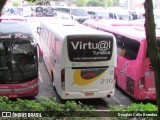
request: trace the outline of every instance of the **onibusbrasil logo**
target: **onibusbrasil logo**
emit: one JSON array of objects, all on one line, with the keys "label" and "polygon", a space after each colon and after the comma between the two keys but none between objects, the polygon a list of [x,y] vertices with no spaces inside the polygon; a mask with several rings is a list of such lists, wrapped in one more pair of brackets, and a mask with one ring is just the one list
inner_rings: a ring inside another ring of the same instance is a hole
[{"label": "onibusbrasil logo", "polygon": [[81,69],[75,70],[73,77],[74,83],[71,85],[76,84],[82,86],[90,84],[96,81],[104,74],[107,69],[108,68],[104,69],[97,69],[91,70],[93,69],[89,70],[85,70]]}]

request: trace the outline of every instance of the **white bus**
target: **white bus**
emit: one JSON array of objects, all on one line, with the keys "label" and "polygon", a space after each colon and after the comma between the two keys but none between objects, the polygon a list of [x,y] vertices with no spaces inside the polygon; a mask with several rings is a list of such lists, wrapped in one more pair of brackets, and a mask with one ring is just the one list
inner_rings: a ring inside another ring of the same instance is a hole
[{"label": "white bus", "polygon": [[125,9],[120,7],[110,7],[106,9],[106,13],[107,13],[109,19],[113,19],[124,20],[132,20],[133,18],[130,14],[129,16],[129,12]]},{"label": "white bus", "polygon": [[57,11],[57,15],[59,18],[66,19],[71,19],[79,22],[80,23],[84,22],[84,21],[89,19],[90,18],[85,8],[79,7],[75,7],[61,6],[55,6],[55,8]]},{"label": "white bus", "polygon": [[53,81],[53,84],[59,96],[63,99],[81,99],[110,97],[114,94],[115,86],[115,77],[114,72],[115,70],[117,57],[116,52],[117,50],[115,37],[111,34],[96,30],[80,24],[76,24],[70,23],[65,20],[65,23],[49,23],[45,22],[41,23],[39,28],[37,32],[39,33],[40,37],[39,37],[42,43],[43,47],[43,58],[46,65],[48,71]]},{"label": "white bus", "polygon": [[93,9],[91,8],[89,9],[87,9],[88,14],[90,17],[90,19],[107,19],[108,18],[108,14],[107,14],[106,10]]}]

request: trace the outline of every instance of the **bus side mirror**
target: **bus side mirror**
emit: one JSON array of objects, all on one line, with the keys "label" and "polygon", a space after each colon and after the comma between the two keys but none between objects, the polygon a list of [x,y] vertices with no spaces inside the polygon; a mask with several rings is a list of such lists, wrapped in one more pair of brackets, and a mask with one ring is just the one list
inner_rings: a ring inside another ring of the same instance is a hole
[{"label": "bus side mirror", "polygon": [[37,27],[37,34],[41,35],[40,34],[41,30],[41,27]]}]

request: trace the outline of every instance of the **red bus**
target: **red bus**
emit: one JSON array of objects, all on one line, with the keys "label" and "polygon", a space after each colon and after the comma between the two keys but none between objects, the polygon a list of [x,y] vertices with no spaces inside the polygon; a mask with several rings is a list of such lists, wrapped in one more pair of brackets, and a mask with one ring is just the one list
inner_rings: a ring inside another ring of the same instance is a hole
[{"label": "red bus", "polygon": [[[128,22],[124,22],[116,20],[115,21],[111,20],[88,20],[83,23],[83,24],[89,26],[93,28],[112,33],[116,37],[117,45],[117,55],[118,53],[117,61],[116,80],[117,86],[121,88],[123,90],[129,95],[138,100],[143,100],[147,99],[152,100],[156,100],[155,87],[155,83],[154,72],[148,55],[147,44],[147,43],[144,26],[140,25],[138,25]],[[159,49],[160,45],[160,31],[156,30],[157,46]],[[160,53],[160,49],[158,52]]]},{"label": "red bus", "polygon": [[32,32],[27,23],[28,22],[0,22],[0,96],[6,96],[9,98],[25,97],[29,97],[36,96],[38,93],[39,86],[38,83],[39,80],[38,75],[38,62],[37,45],[34,40]]}]

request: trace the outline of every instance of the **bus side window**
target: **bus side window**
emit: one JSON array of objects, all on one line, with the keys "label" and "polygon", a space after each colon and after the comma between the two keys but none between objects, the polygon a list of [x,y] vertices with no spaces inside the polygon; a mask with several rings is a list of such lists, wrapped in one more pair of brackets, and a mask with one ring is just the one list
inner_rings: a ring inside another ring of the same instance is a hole
[{"label": "bus side window", "polygon": [[55,49],[56,51],[55,47],[56,49],[55,45],[56,47],[55,42],[55,37],[53,35],[52,33],[51,38],[51,46],[50,44],[52,52],[55,53]]},{"label": "bus side window", "polygon": [[114,19],[118,19],[118,15],[114,14]]},{"label": "bus side window", "polygon": [[0,43],[0,69],[6,66],[5,59],[5,51],[4,47],[2,43]]},{"label": "bus side window", "polygon": [[74,15],[74,11],[75,10],[71,9],[71,15]]},{"label": "bus side window", "polygon": [[112,18],[113,20],[113,13],[109,13],[109,18]]},{"label": "bus side window", "polygon": [[60,60],[61,55],[60,57],[61,52],[60,54],[62,46],[62,42],[60,41],[56,41],[56,60],[59,61],[60,61]]},{"label": "bus side window", "polygon": [[131,58],[132,60],[132,52],[131,51],[127,49],[124,55],[124,57],[130,60]]},{"label": "bus side window", "polygon": [[130,41],[128,43],[128,45],[126,45],[127,53],[126,52],[127,56],[129,56],[130,60],[135,60],[137,57],[139,50],[140,44],[141,43],[137,41],[132,39],[127,38],[128,40],[126,41]]},{"label": "bus side window", "polygon": [[127,59],[131,60],[135,60],[137,56],[139,51],[140,43],[138,41],[125,37],[119,35],[115,35],[117,42],[117,47],[121,49],[120,51],[117,51],[120,56],[123,56]]},{"label": "bus side window", "polygon": [[130,41],[126,38],[122,36],[118,35],[115,35],[117,41],[117,45],[118,49],[117,50],[117,54],[128,59],[130,59],[130,55],[129,52],[130,50],[126,47],[130,47]]},{"label": "bus side window", "polygon": [[124,49],[118,48],[117,47],[118,55],[123,56],[124,56],[126,51]]}]

